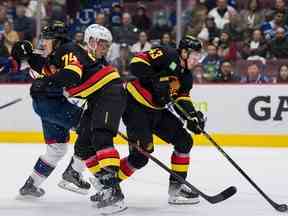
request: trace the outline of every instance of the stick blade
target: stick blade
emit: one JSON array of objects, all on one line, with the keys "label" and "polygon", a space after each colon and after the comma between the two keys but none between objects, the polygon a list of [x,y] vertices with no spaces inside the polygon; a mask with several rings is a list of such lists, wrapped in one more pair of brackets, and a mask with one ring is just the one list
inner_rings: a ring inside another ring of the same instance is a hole
[{"label": "stick blade", "polygon": [[238,189],[234,186],[232,186],[228,188],[223,191],[219,194],[215,196],[211,197],[208,198],[209,202],[213,204],[215,204],[219,202],[221,202],[231,197],[235,194],[236,194],[237,190]]},{"label": "stick blade", "polygon": [[287,205],[286,204],[282,204],[277,206],[274,208],[280,212],[286,212],[288,209]]}]

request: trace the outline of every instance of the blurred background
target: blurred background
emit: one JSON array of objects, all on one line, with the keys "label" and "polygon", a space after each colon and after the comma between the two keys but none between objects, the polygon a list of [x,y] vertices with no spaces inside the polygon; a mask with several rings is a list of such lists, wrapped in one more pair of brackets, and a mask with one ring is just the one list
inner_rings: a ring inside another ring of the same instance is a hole
[{"label": "blurred background", "polygon": [[18,65],[10,56],[11,48],[17,40],[30,40],[37,48],[41,26],[54,19],[61,20],[68,24],[70,37],[79,44],[83,44],[83,32],[88,25],[96,23],[106,26],[110,29],[114,37],[114,42],[109,53],[108,60],[118,68],[121,74],[129,74],[128,62],[133,53],[147,50],[158,45],[175,47],[177,43],[183,34],[189,34],[198,38],[203,42],[202,60],[193,71],[195,83],[217,83],[221,82],[230,83],[288,83],[288,9],[286,0],[153,0],[136,1],[132,0],[1,0],[0,5],[0,82],[30,82],[29,69],[27,64]]}]

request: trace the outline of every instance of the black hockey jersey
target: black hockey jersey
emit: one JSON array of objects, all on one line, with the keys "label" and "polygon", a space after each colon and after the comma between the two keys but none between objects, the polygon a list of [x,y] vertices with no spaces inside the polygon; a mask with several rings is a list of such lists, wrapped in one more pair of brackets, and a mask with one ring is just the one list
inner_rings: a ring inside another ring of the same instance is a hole
[{"label": "black hockey jersey", "polygon": [[152,83],[156,80],[161,81],[169,80],[171,84],[170,89],[171,96],[173,96],[176,101],[183,100],[187,101],[193,106],[191,102],[189,94],[192,87],[193,82],[193,78],[192,73],[180,64],[180,59],[177,50],[168,48],[156,47],[146,52],[140,53],[133,57],[130,64],[130,69],[132,74],[138,78],[138,79],[128,83],[127,88],[129,93],[141,104],[152,109],[164,109],[158,103],[157,105],[157,100],[153,94],[153,87]]},{"label": "black hockey jersey", "polygon": [[[34,66],[30,65],[33,69],[39,71],[41,67],[41,74],[46,75],[50,75],[41,77],[56,86],[54,88],[59,88],[65,87],[67,92],[70,96],[82,98],[86,98],[88,97],[112,81],[118,79],[120,80],[120,76],[118,72],[114,67],[107,65],[103,64],[103,61],[98,61],[88,54],[86,50],[79,46],[73,43],[66,43],[60,47],[51,55],[46,59],[39,59],[35,62]],[[51,72],[51,66],[56,67],[57,73]]]}]

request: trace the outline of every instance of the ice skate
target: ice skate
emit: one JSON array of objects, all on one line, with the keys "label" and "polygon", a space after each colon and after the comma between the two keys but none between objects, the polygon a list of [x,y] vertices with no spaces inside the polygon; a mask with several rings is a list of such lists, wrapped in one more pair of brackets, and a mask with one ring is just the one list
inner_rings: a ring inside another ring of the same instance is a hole
[{"label": "ice skate", "polygon": [[96,192],[96,193],[101,190],[104,186],[100,181],[100,176],[101,175],[97,174],[94,176],[89,177],[89,180],[91,184],[94,188]]},{"label": "ice skate", "polygon": [[174,205],[187,205],[196,204],[200,202],[198,193],[193,191],[185,185],[178,182],[170,182],[169,189],[169,193],[168,191],[169,196],[168,203]]},{"label": "ice skate", "polygon": [[111,173],[107,172],[98,178],[103,186],[102,187],[96,194],[90,197],[90,199],[93,203],[93,207],[94,206],[99,209],[99,212],[104,215],[115,214],[113,213],[121,212],[127,209],[127,208],[124,203],[124,196],[122,192],[119,184],[117,180],[116,176],[114,172]]},{"label": "ice skate", "polygon": [[82,173],[79,173],[72,168],[71,163],[70,164],[65,171],[62,176],[62,180],[58,183],[58,186],[63,189],[74,192],[80,194],[84,195],[88,194],[90,188],[90,184],[86,181],[83,178],[81,174]]},{"label": "ice skate", "polygon": [[29,176],[29,177],[25,183],[23,187],[20,188],[19,193],[19,197],[18,195],[17,199],[29,199],[38,198],[42,197],[45,193],[45,191],[41,188],[36,188],[38,187],[34,186],[34,182],[33,178]]}]

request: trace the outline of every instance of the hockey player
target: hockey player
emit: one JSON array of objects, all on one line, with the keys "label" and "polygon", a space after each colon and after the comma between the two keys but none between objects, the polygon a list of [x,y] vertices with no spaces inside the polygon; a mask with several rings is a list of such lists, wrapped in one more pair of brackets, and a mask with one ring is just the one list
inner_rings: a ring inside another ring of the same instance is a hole
[{"label": "hockey player", "polygon": [[[91,197],[91,201],[96,202],[98,208],[103,208],[107,206],[120,204],[116,207],[122,208],[122,202],[124,198],[117,180],[117,174],[120,164],[119,152],[114,148],[113,141],[113,137],[117,132],[121,116],[123,112],[126,103],[125,92],[118,71],[113,67],[109,65],[106,66],[99,62],[89,53],[84,48],[67,43],[53,50],[53,56],[61,56],[60,61],[55,61],[55,66],[61,69],[56,73],[48,77],[43,78],[39,84],[31,88],[31,95],[42,95],[43,92],[48,92],[52,87],[61,89],[65,88],[65,96],[87,99],[87,108],[81,118],[79,129],[79,134],[75,145],[79,147],[77,151],[77,156],[83,158],[87,157],[87,163],[91,171],[101,169],[101,181],[103,188],[97,193]],[[92,34],[85,32],[87,45],[92,50],[101,52],[109,48],[112,38],[110,31],[103,26]],[[53,49],[54,39],[50,39],[47,42]]]},{"label": "hockey player", "polygon": [[[66,91],[72,96],[78,96],[83,97],[92,90],[96,91],[88,99],[88,108],[86,109],[80,122],[79,136],[75,144],[75,154],[85,161],[87,166],[93,175],[97,175],[97,179],[101,182],[101,187],[95,195],[91,196],[91,201],[96,203],[97,208],[111,207],[109,211],[114,212],[125,209],[123,202],[124,197],[121,191],[117,177],[120,164],[119,152],[114,147],[113,138],[117,133],[121,117],[124,111],[126,103],[126,94],[119,74],[112,66],[108,65],[104,58],[112,41],[112,36],[110,31],[106,27],[95,24],[88,27],[85,31],[84,38],[89,55],[94,57],[96,63],[102,65],[97,72],[86,82],[77,87]],[[97,81],[95,85],[90,87],[89,81],[92,82]],[[89,88],[85,90],[88,86]]]},{"label": "hockey player", "polygon": [[[110,31],[106,28],[104,28],[100,25],[96,24],[91,24],[93,25],[88,26],[85,31],[84,38],[84,43],[86,44],[85,49],[87,50],[88,54],[93,60],[106,66],[109,65],[106,59],[106,57],[112,42],[112,35]],[[84,140],[83,143],[79,142],[83,139],[77,140],[74,146],[74,151],[78,158],[80,158],[84,161],[90,157],[95,155],[94,149],[92,145],[90,146],[87,144],[92,142]],[[70,188],[70,183],[65,180],[66,170],[63,174],[63,178],[58,185],[59,185],[61,188],[76,192]],[[100,178],[90,178],[90,181],[94,182],[94,186],[98,189],[103,186],[99,183]],[[101,40],[107,44],[103,44],[104,46],[96,46],[96,40]],[[97,173],[92,171],[93,175]],[[86,140],[89,140],[88,136]]]},{"label": "hockey player", "polygon": [[[193,142],[191,135],[183,127],[183,123],[164,107],[171,102],[171,97],[189,113],[195,120],[187,120],[187,129],[196,134],[202,133],[198,127],[204,129],[204,123],[203,114],[199,111],[195,110],[190,98],[189,93],[192,87],[193,78],[191,70],[194,63],[191,64],[189,57],[190,53],[199,52],[201,49],[201,42],[190,36],[186,36],[181,40],[177,50],[173,49],[157,47],[145,52],[137,54],[131,61],[130,67],[131,73],[138,78],[128,83],[127,87],[128,91],[127,102],[127,106],[123,116],[123,120],[127,128],[127,134],[129,139],[140,146],[149,153],[152,153],[154,148],[153,143],[152,134],[156,134],[160,138],[174,146],[174,150],[171,156],[171,170],[186,179],[190,159],[189,155]],[[168,202],[171,204],[195,204],[199,202],[199,195],[170,176],[169,187],[169,197]],[[132,175],[136,170],[147,165],[148,159],[131,146],[128,157],[121,159],[120,168],[118,175],[120,181],[125,179]],[[184,118],[180,111],[175,107],[176,111]]]},{"label": "hockey player", "polygon": [[[23,187],[19,191],[21,196],[38,197],[43,196],[45,192],[40,186],[52,172],[63,157],[67,151],[67,143],[69,140],[69,129],[77,127],[82,113],[82,109],[76,105],[69,102],[63,95],[63,90],[61,86],[57,86],[53,84],[52,77],[56,77],[59,71],[64,74],[70,74],[77,79],[82,73],[83,65],[94,63],[87,58],[83,58],[81,53],[77,47],[71,43],[67,37],[67,32],[64,23],[56,21],[44,27],[42,31],[43,46],[48,55],[48,57],[33,53],[32,44],[26,41],[17,42],[13,48],[12,55],[17,61],[27,60],[33,70],[38,73],[38,77],[33,81],[30,92],[33,102],[34,111],[38,114],[41,119],[46,146],[46,152],[38,158],[32,173],[28,178]],[[74,189],[81,193],[87,193],[91,185],[82,179],[81,172],[85,169],[85,165],[74,155],[63,177],[74,185]],[[72,81],[64,77],[63,83],[68,83]]]}]

